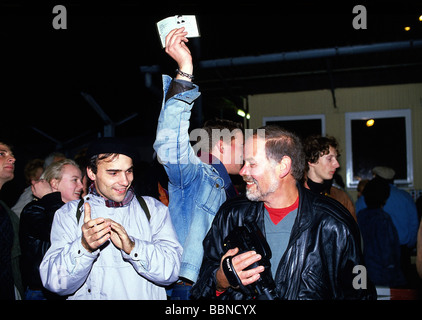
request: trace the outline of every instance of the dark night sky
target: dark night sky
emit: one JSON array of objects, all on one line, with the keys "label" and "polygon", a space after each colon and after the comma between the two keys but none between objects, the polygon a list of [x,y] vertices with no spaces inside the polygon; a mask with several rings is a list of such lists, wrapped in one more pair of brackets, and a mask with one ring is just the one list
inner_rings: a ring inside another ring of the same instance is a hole
[{"label": "dark night sky", "polygon": [[[141,144],[151,149],[161,104],[161,86],[159,73],[152,75],[153,90],[146,87],[139,66],[159,65],[162,72],[172,75],[176,66],[161,48],[154,23],[168,16],[179,14],[196,14],[202,38],[192,40],[190,45],[195,61],[244,56],[256,56],[264,54],[418,39],[422,39],[422,23],[416,20],[422,13],[420,1],[296,1],[292,2],[256,1],[174,1],[170,2],[122,1],[109,2],[63,1],[57,2],[19,1],[0,1],[0,33],[1,47],[0,72],[3,79],[0,94],[1,115],[0,139],[9,139],[15,146],[20,165],[32,157],[43,157],[58,147],[72,157],[75,152],[103,132],[104,122],[82,96],[81,92],[90,94],[115,123],[133,115],[137,116],[116,128],[116,135],[123,137],[140,137]],[[194,125],[200,126],[205,118],[222,115],[238,120],[230,108],[243,96],[277,90],[310,90],[330,86],[327,77],[302,77],[265,81],[262,76],[272,72],[309,72],[326,68],[326,61],[317,59],[286,64],[222,68],[214,70],[196,70],[195,75],[202,92],[202,113],[192,115]],[[365,85],[395,82],[412,82],[420,73],[422,56],[419,49],[405,54],[387,55],[380,54],[355,57],[339,57],[331,61],[333,68],[353,68],[392,63],[401,65],[410,64],[418,66],[407,69],[393,69],[399,73],[351,74],[336,78],[337,86]],[[355,30],[352,25],[353,7],[361,3],[367,8],[367,30]],[[67,30],[56,30],[52,27],[53,7],[59,3],[67,8]],[[403,32],[404,24],[412,24],[411,32]]]}]

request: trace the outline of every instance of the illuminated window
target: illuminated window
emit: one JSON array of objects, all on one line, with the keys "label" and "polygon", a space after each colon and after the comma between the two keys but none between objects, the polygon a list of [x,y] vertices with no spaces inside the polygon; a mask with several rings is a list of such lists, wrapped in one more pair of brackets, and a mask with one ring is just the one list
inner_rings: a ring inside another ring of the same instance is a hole
[{"label": "illuminated window", "polygon": [[[345,113],[346,125],[346,164],[347,178],[346,176],[347,187],[351,188],[356,187],[360,179],[372,179],[372,168],[376,166],[387,166],[393,168],[396,173],[394,182],[399,185],[408,186],[413,186],[413,167],[411,125],[411,113],[410,109],[404,109],[400,110],[376,111]],[[367,122],[372,118],[373,124],[368,127]]]}]

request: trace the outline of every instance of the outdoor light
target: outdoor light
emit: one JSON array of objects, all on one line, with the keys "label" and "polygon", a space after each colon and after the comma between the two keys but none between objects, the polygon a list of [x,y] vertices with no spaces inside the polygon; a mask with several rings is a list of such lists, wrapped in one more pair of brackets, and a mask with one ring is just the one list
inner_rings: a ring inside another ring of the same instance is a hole
[{"label": "outdoor light", "polygon": [[368,127],[372,127],[373,126],[375,121],[373,120],[375,119],[369,119],[368,121],[367,119],[366,126]]},{"label": "outdoor light", "polygon": [[244,118],[246,115],[245,111],[241,109],[238,109],[237,114],[238,116],[239,114],[239,116]]},{"label": "outdoor light", "polygon": [[237,114],[238,115],[243,118],[245,118],[249,120],[250,119],[250,115],[249,113],[245,114],[247,113],[243,110],[241,109],[238,109]]}]

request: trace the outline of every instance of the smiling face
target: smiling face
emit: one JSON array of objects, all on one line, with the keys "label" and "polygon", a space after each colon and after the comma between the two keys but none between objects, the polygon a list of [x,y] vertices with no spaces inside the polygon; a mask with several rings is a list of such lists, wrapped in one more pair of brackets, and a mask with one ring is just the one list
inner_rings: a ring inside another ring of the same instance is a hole
[{"label": "smiling face", "polygon": [[329,148],[329,153],[321,156],[318,159],[315,163],[308,162],[309,168],[308,177],[313,181],[321,184],[324,180],[328,180],[332,179],[336,170],[340,166],[337,157],[337,152],[331,145]]},{"label": "smiling face", "polygon": [[256,137],[248,139],[245,144],[245,157],[244,159],[245,163],[239,173],[243,178],[246,183],[246,194],[249,200],[254,201],[266,201],[279,189],[279,180],[276,168],[278,164],[274,161],[267,158],[265,150],[265,140]]},{"label": "smiling face", "polygon": [[4,144],[0,143],[0,190],[2,186],[2,185],[7,182],[13,179],[14,177],[15,159],[10,147]]},{"label": "smiling face", "polygon": [[73,165],[67,164],[62,167],[61,172],[61,180],[54,179],[51,181],[51,185],[54,191],[60,191],[62,200],[65,204],[66,203],[73,200],[79,200],[81,196],[83,188],[82,179],[82,175],[80,169]]},{"label": "smiling face", "polygon": [[116,154],[97,162],[97,171],[96,175],[89,167],[87,171],[89,178],[94,181],[97,192],[103,197],[117,202],[121,202],[123,201],[130,186],[133,180],[133,163],[131,158],[122,154]]}]

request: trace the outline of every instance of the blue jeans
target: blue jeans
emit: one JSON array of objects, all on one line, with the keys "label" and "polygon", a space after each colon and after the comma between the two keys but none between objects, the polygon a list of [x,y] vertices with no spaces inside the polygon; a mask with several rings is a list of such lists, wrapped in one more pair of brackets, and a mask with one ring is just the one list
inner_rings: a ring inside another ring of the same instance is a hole
[{"label": "blue jeans", "polygon": [[170,300],[190,300],[190,296],[191,294],[190,292],[192,288],[192,285],[186,284],[185,282],[181,282],[179,281],[178,283],[174,284],[173,288],[172,286],[172,291],[171,295]]},{"label": "blue jeans", "polygon": [[32,290],[28,288],[27,288],[24,295],[24,300],[46,300],[45,296],[44,295],[41,290]]}]

